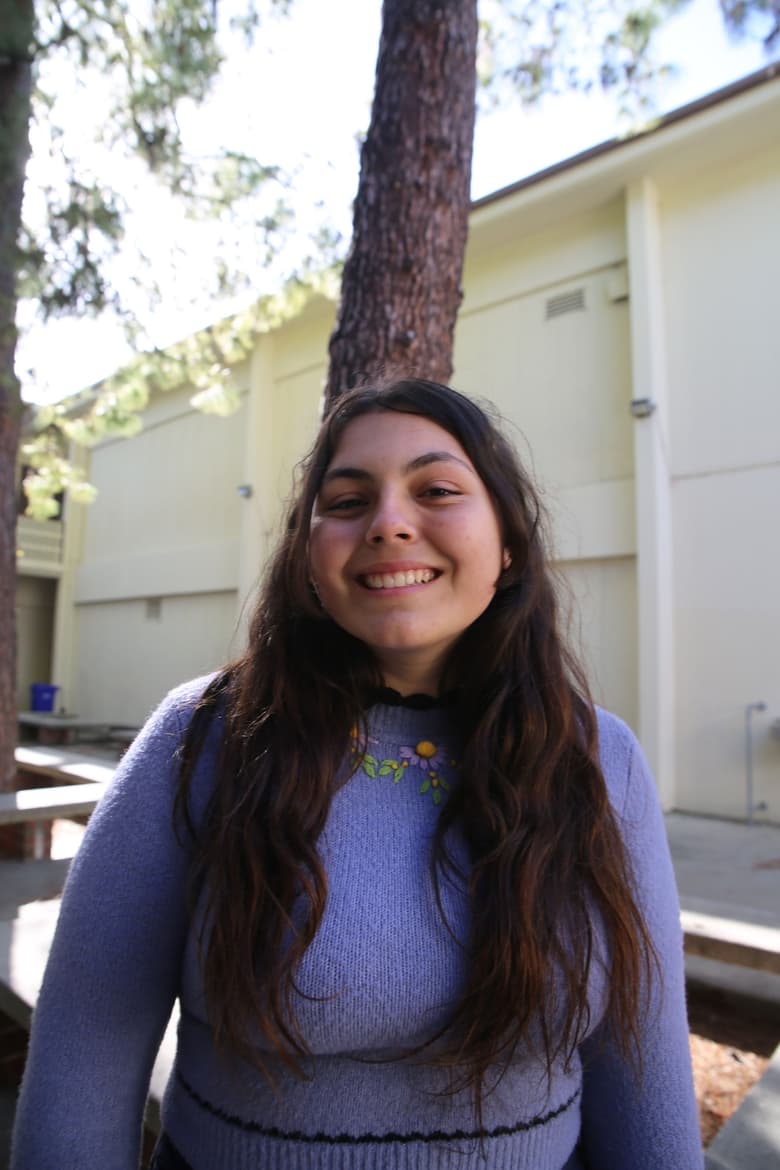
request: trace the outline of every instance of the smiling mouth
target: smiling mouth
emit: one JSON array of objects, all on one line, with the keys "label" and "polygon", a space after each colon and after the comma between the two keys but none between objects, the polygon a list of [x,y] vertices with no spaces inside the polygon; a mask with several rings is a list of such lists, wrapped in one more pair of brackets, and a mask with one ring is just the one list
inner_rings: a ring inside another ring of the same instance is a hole
[{"label": "smiling mouth", "polygon": [[368,574],[361,577],[359,582],[369,589],[374,590],[401,588],[428,583],[439,575],[435,570],[428,568],[412,570],[400,571],[392,573]]}]

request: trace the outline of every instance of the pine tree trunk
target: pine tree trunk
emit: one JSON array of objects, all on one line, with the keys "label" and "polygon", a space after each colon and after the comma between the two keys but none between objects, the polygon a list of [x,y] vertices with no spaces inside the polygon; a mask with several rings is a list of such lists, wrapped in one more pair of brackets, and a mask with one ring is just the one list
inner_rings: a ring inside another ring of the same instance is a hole
[{"label": "pine tree trunk", "polygon": [[15,613],[17,486],[16,463],[22,409],[19,384],[14,371],[16,340],[16,251],[20,223],[24,173],[29,152],[28,132],[31,94],[31,66],[30,55],[33,27],[33,0],[0,0],[0,790],[11,788],[15,775],[14,752],[16,740],[16,646]]},{"label": "pine tree trunk", "polygon": [[344,271],[337,322],[331,338],[326,403],[367,378],[413,374],[447,382],[451,375],[454,327],[462,296],[461,279],[468,224],[476,78],[477,0],[385,0],[370,128],[362,150],[360,182],[354,209],[353,240]]}]

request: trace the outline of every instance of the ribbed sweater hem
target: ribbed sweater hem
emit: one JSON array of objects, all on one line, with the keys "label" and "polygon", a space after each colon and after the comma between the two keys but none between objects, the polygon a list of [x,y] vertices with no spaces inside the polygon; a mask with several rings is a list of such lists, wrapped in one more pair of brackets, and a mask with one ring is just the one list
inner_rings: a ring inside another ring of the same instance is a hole
[{"label": "ribbed sweater hem", "polygon": [[252,1120],[235,1117],[206,1101],[179,1073],[166,1101],[165,1127],[175,1145],[194,1170],[219,1170],[228,1164],[236,1170],[317,1170],[463,1170],[561,1170],[577,1141],[580,1125],[579,1088],[559,1105],[531,1118],[518,1118],[488,1128],[482,1137],[453,1123],[451,1130],[425,1132],[386,1131],[382,1133],[360,1132],[311,1133],[301,1130],[286,1133]]}]

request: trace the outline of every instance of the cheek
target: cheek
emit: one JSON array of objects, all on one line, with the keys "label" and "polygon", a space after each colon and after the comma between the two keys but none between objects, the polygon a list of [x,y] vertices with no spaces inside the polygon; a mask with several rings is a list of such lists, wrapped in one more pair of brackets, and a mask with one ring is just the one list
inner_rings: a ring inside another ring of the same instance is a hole
[{"label": "cheek", "polygon": [[499,527],[495,517],[491,510],[470,526],[462,535],[465,557],[471,569],[477,572],[480,578],[492,577],[494,581],[500,573],[502,567],[503,545]]},{"label": "cheek", "polygon": [[309,543],[309,567],[312,578],[320,585],[325,583],[341,569],[346,558],[348,543],[344,538],[345,533],[330,531],[326,521],[312,528]]}]

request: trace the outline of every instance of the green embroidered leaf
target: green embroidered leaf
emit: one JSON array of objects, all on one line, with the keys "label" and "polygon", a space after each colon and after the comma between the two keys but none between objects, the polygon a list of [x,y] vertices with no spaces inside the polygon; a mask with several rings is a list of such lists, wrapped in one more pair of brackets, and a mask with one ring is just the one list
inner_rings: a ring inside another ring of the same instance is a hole
[{"label": "green embroidered leaf", "polygon": [[374,756],[367,754],[363,758],[365,763],[372,765],[372,766],[377,768],[378,762]]},{"label": "green embroidered leaf", "polygon": [[440,804],[442,798],[440,789],[435,789],[432,794],[433,801],[436,805]]},{"label": "green embroidered leaf", "polygon": [[395,771],[393,775],[393,780],[396,784],[400,782],[403,777],[405,769],[401,766],[397,766]]},{"label": "green embroidered leaf", "polygon": [[[430,779],[425,779],[419,790],[419,794],[424,794],[430,789],[431,785]],[[434,792],[434,800],[436,794]]]},{"label": "green embroidered leaf", "polygon": [[371,763],[366,759],[363,764],[363,770],[369,777],[373,779],[377,778],[377,774],[375,762]]},{"label": "green embroidered leaf", "polygon": [[440,787],[449,792],[449,786],[445,779],[441,776],[438,778]]},{"label": "green embroidered leaf", "polygon": [[396,767],[395,761],[385,760],[379,768],[379,775],[384,776],[393,773]]}]

